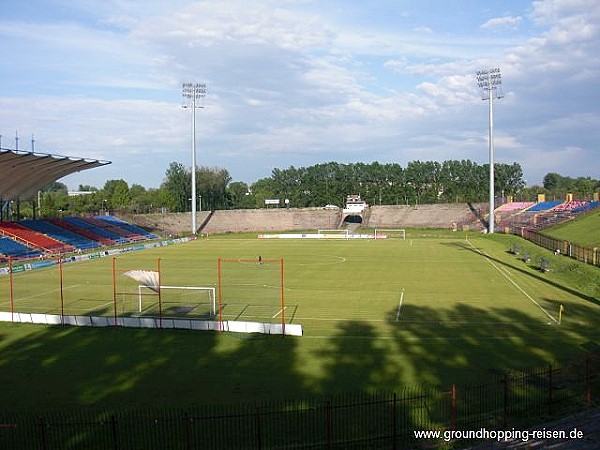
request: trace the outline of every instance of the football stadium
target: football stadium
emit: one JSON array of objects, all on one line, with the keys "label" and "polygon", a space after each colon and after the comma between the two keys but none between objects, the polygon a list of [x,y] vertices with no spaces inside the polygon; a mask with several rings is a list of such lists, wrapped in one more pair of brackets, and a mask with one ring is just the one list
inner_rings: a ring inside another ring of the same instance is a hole
[{"label": "football stadium", "polygon": [[[372,205],[350,192],[341,207],[273,207],[201,211],[193,221],[189,213],[122,214],[114,210],[79,216],[37,217],[35,194],[66,174],[110,164],[102,161],[1,149],[0,169],[15,174],[0,181],[3,214],[0,223],[0,377],[4,407],[0,408],[0,447],[53,449],[206,448],[410,448],[424,444],[415,440],[414,430],[520,429],[597,406],[600,395],[600,306],[598,241],[581,242],[600,221],[598,199],[580,200],[567,196],[564,200],[505,201],[495,207],[495,233],[485,233],[487,203]],[[32,219],[9,218],[3,213],[21,200],[34,198]],[[449,445],[441,436],[427,444]],[[454,439],[455,447],[468,441]]]}]

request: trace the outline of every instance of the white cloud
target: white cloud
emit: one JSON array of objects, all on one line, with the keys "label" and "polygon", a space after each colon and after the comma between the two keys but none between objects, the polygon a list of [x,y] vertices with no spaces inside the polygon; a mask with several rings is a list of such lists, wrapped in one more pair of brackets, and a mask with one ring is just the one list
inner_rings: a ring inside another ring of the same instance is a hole
[{"label": "white cloud", "polygon": [[[345,161],[385,159],[405,163],[412,159],[471,158],[484,163],[486,155],[487,111],[476,90],[475,72],[483,68],[500,66],[507,96],[496,106],[498,158],[522,162],[529,180],[543,176],[539,163],[546,151],[558,162],[557,149],[580,148],[571,160],[583,170],[600,170],[599,163],[582,163],[598,134],[597,96],[600,73],[599,7],[589,0],[533,2],[530,15],[524,10],[506,16],[504,11],[490,10],[491,19],[480,28],[474,19],[471,31],[452,32],[444,29],[424,10],[402,16],[402,23],[393,28],[345,23],[341,9],[333,21],[317,2],[264,0],[249,4],[240,0],[162,3],[108,1],[95,9],[93,0],[71,1],[73,7],[82,8],[95,19],[86,23],[0,23],[0,38],[28,46],[40,56],[28,64],[43,74],[59,73],[50,86],[62,86],[60,93],[14,92],[13,86],[35,85],[35,71],[29,70],[23,80],[4,78],[0,91],[0,123],[9,130],[34,131],[40,150],[45,146],[61,153],[113,160],[115,164],[94,172],[110,178],[123,174],[144,185],[157,186],[169,162],[177,160],[187,164],[190,135],[188,114],[180,109],[180,82],[205,81],[210,91],[198,116],[199,163],[226,167],[236,180],[252,181],[268,175],[272,167],[318,163],[323,158]],[[488,31],[531,25],[533,19],[536,28],[502,35]],[[147,170],[139,168],[143,161],[151,161]],[[6,61],[0,69],[11,70]]]},{"label": "white cloud", "polygon": [[233,0],[214,2],[204,2],[191,4],[170,15],[163,15],[141,23],[135,27],[135,35],[153,42],[159,42],[165,38],[169,41],[176,37],[178,42],[191,48],[198,47],[208,47],[228,43],[235,43],[236,45],[277,47],[292,51],[298,51],[330,44],[331,38],[328,29],[318,16],[292,12],[269,2],[254,2],[250,8],[247,2]]},{"label": "white cloud", "polygon": [[532,16],[535,21],[540,24],[554,24],[560,22],[565,18],[577,16],[587,16],[594,20],[598,17],[599,6],[597,0],[535,0],[532,4]]},{"label": "white cloud", "polygon": [[514,30],[518,29],[520,25],[522,20],[522,16],[505,16],[503,17],[493,18],[489,20],[480,26],[480,28],[485,29],[492,29],[490,30],[499,29],[509,29]]}]

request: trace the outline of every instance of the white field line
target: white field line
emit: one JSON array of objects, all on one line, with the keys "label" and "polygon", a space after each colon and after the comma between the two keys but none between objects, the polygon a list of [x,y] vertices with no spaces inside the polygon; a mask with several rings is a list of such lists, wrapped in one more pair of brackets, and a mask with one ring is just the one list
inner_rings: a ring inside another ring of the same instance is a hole
[{"label": "white field line", "polygon": [[288,306],[284,306],[284,308],[279,310],[276,314],[271,317],[271,318],[275,318],[281,314],[283,312],[284,312],[287,307]]},{"label": "white field line", "polygon": [[[340,336],[316,335],[308,335],[304,334],[301,339],[319,339],[334,340],[343,339],[366,340],[371,340],[396,341],[400,340],[408,342],[437,341],[459,341],[465,339],[461,337],[456,337],[458,338],[444,336],[423,338],[417,337],[404,337],[400,339],[398,337],[386,336],[360,336],[344,335]],[[487,337],[478,337],[477,340],[506,340],[507,336],[489,336]]]},{"label": "white field line", "polygon": [[[350,340],[366,340],[375,341],[379,340],[386,341],[420,342],[451,341],[463,341],[464,337],[441,336],[433,337],[404,336],[400,337],[396,336],[372,336],[350,335],[337,335],[333,336],[329,335],[310,335],[304,334],[302,338],[306,339],[341,340],[347,339]],[[519,334],[515,333],[510,335],[482,336],[477,338],[478,340],[487,341],[505,340],[512,337],[519,337]]]},{"label": "white field line", "polygon": [[466,238],[467,243],[476,251],[481,255],[485,257],[486,261],[490,264],[503,276],[533,303],[549,318],[555,323],[558,324],[558,320],[551,315],[533,298],[521,287],[513,280],[509,273],[507,273],[498,267],[490,258],[490,256],[484,253],[478,249]]},{"label": "white field line", "polygon": [[[52,293],[56,293],[60,292],[60,287],[44,291],[38,294],[31,295],[23,297],[19,297],[18,299],[15,299],[15,301],[26,301],[31,300],[42,297],[45,297]],[[73,285],[65,286],[63,287],[63,291],[69,289],[75,288],[81,286],[80,284],[75,284],[77,285]]]},{"label": "white field line", "polygon": [[403,287],[400,296],[399,303],[396,316],[396,320],[394,321],[398,322],[400,317],[402,304],[404,295],[404,289]]},{"label": "white field line", "polygon": [[[357,317],[351,318],[338,318],[330,317],[332,318],[320,317],[315,317],[295,316],[294,320],[297,321],[303,320],[319,322],[319,321],[326,322],[353,322],[357,320]],[[361,322],[375,322],[384,323],[389,321],[385,319],[374,319],[366,317],[359,317]]]},{"label": "white field line", "polygon": [[[80,311],[84,311],[84,312],[92,310],[88,306],[87,308],[81,307],[75,307],[66,305],[69,310]],[[106,303],[98,305],[97,306],[97,307],[101,308],[114,305],[113,301]],[[50,311],[58,311],[61,309],[59,308],[54,308]],[[67,315],[69,314],[64,314]]]}]

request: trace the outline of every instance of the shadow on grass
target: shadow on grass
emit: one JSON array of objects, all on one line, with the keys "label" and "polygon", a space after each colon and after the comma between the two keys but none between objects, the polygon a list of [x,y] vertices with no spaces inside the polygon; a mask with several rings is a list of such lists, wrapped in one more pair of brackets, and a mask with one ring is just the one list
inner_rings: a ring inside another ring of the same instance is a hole
[{"label": "shadow on grass", "polygon": [[581,292],[563,285],[550,279],[546,276],[534,272],[535,267],[520,260],[519,261],[528,266],[529,270],[525,269],[522,265],[511,264],[506,261],[493,257],[476,247],[464,242],[453,242],[451,243],[443,243],[442,245],[457,247],[463,250],[469,251],[489,260],[502,265],[532,278],[543,283],[568,293],[581,299],[594,304],[600,306],[600,299],[585,294]]},{"label": "shadow on grass", "polygon": [[[398,321],[395,309],[387,313],[388,340],[381,337],[381,329],[360,320],[339,322],[329,339],[310,356],[319,362],[320,374],[303,372],[302,365],[308,362],[298,356],[302,338],[256,335],[241,335],[173,330],[110,328],[68,328],[10,324],[1,325],[0,393],[12,412],[51,412],[86,406],[112,411],[164,408],[186,408],[194,405],[237,404],[261,404],[289,398],[334,398],[328,403],[309,402],[312,406],[289,413],[290,423],[278,422],[285,413],[260,418],[259,407],[249,409],[251,430],[238,430],[240,436],[257,438],[254,429],[260,426],[298,426],[293,435],[301,442],[304,436],[319,445],[333,438],[342,442],[346,435],[357,439],[356,448],[364,448],[370,432],[389,445],[393,420],[402,421],[402,430],[422,429],[428,420],[449,421],[448,396],[441,400],[442,409],[433,409],[419,400],[423,395],[401,395],[397,408],[383,397],[350,397],[355,404],[336,403],[336,396],[346,393],[381,391],[405,391],[401,381],[407,373],[415,374],[421,384],[449,388],[450,381],[460,384],[492,376],[507,369],[546,365],[557,357],[568,357],[584,333],[574,328],[563,328],[538,321],[512,308],[499,307],[484,310],[466,304],[444,309],[406,304]],[[81,425],[76,432],[77,440],[92,443],[99,429]],[[221,432],[219,439],[231,438],[232,446],[221,448],[236,448],[236,436]],[[265,438],[282,439],[292,434],[291,429],[281,435],[265,434]],[[319,429],[301,431],[306,422]],[[598,317],[598,312],[584,305],[588,314]],[[237,416],[229,414],[226,420],[235,421]],[[176,423],[181,423],[181,416],[174,415]],[[97,424],[99,415],[90,419]],[[61,448],[79,448],[75,444]],[[140,431],[132,425],[131,433]]]},{"label": "shadow on grass", "polygon": [[509,370],[543,366],[558,360],[564,360],[585,353],[584,343],[598,336],[597,327],[600,322],[600,311],[592,306],[579,305],[576,319],[570,318],[571,323],[561,326],[542,317],[537,319],[516,309],[502,307],[500,299],[499,305],[491,309],[482,309],[468,305],[458,305],[452,309],[434,308],[408,304],[403,308],[400,320],[396,322],[396,309],[388,312],[388,323],[393,332],[397,345],[415,372],[420,374],[423,383],[439,386],[448,386],[452,383],[468,383],[498,372]]}]

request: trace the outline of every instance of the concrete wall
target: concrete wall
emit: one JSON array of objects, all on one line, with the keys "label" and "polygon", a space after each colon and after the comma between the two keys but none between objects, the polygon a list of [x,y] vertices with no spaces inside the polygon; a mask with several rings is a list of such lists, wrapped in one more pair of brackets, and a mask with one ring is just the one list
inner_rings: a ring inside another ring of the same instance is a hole
[{"label": "concrete wall", "polygon": [[460,224],[473,221],[474,216],[468,205],[464,203],[458,204],[438,204],[410,206],[403,205],[389,206],[371,206],[368,223],[368,227],[385,228],[450,228],[453,224]]},{"label": "concrete wall", "polygon": [[[300,230],[337,229],[342,219],[342,210],[326,210],[322,208],[273,208],[267,209],[216,210],[201,232],[206,233],[291,231]],[[386,206],[372,206],[363,214],[365,219],[363,226],[382,228],[450,228],[454,222],[459,228],[464,224],[470,224],[474,227],[480,226],[474,213],[466,203],[458,204],[440,204],[409,206],[404,205]],[[171,214],[157,214],[137,215],[127,219],[134,223],[174,235],[191,234],[191,213],[173,213]],[[204,211],[198,215],[198,226],[203,224],[210,212]],[[481,209],[482,205],[474,205],[475,208]]]},{"label": "concrete wall", "polygon": [[215,211],[211,219],[202,232],[212,233],[235,232],[277,231],[334,228],[338,226],[340,219],[340,211],[334,210],[325,210],[321,208],[304,208],[274,209],[234,210],[223,210]]}]

